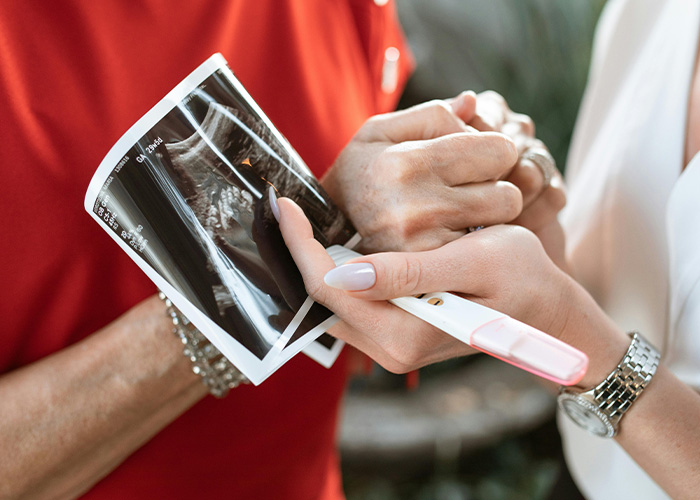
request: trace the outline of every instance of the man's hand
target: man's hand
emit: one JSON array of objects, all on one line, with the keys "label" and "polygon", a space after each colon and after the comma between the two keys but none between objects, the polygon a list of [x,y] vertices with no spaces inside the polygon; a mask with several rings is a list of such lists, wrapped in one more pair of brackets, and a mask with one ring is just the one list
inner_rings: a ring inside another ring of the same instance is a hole
[{"label": "man's hand", "polygon": [[[364,251],[391,250],[424,250],[438,247],[465,234],[469,227],[493,225],[513,220],[520,214],[522,206],[521,192],[512,183],[500,180],[506,176],[518,159],[516,147],[511,139],[500,133],[480,133],[465,124],[464,118],[471,118],[476,108],[476,95],[467,92],[450,102],[433,101],[402,111],[376,116],[367,121],[339,156],[321,183],[333,199],[348,216],[363,237]],[[458,117],[453,110],[458,105],[462,118]]]}]

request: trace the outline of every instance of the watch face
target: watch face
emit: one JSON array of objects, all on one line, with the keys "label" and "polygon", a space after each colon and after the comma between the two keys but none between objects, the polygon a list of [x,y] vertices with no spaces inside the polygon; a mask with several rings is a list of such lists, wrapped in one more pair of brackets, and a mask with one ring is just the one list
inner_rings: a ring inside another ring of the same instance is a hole
[{"label": "watch face", "polygon": [[560,408],[578,425],[593,434],[603,437],[613,437],[617,432],[608,417],[604,414],[591,402],[574,394],[564,393],[559,396],[558,401]]}]

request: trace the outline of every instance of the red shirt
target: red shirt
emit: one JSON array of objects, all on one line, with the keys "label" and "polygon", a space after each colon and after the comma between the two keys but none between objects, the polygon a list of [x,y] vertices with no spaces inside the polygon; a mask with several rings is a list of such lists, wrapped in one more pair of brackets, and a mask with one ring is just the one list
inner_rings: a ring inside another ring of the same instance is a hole
[{"label": "red shirt", "polygon": [[[0,2],[0,160],[3,189],[0,199],[0,284],[0,315],[3,319],[0,374],[30,363],[85,337],[156,291],[154,285],[83,210],[83,196],[93,171],[116,140],[188,73],[213,53],[221,51],[242,83],[319,177],[367,117],[393,108],[411,62],[395,17],[393,2],[381,7],[370,0],[219,0],[65,1],[50,3],[28,0]],[[240,387],[223,400],[206,398],[137,451],[86,496],[90,498],[190,498],[221,494],[227,498],[332,499],[342,497],[334,444],[337,412],[346,377],[343,358],[329,371],[300,354],[259,387]],[[392,46],[399,48],[398,87],[381,89],[382,78],[386,80],[385,49]]]}]

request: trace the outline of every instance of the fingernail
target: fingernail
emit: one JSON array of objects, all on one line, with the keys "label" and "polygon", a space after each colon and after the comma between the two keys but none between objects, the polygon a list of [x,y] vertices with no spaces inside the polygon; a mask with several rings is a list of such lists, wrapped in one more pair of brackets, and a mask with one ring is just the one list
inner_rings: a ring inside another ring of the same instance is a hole
[{"label": "fingernail", "polygon": [[342,290],[355,291],[365,290],[373,286],[376,281],[376,274],[373,266],[368,263],[357,263],[355,264],[347,264],[336,267],[327,273],[324,277],[324,282],[328,285]]},{"label": "fingernail", "polygon": [[279,224],[281,215],[280,212],[276,194],[273,186],[269,186],[268,193],[269,201],[272,213]]}]

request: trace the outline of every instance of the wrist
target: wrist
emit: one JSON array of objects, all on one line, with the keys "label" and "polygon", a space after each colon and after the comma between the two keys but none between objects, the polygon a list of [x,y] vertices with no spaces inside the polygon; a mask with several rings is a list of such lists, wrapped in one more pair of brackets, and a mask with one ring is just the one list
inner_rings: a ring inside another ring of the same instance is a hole
[{"label": "wrist", "polygon": [[110,404],[133,404],[140,407],[157,407],[184,393],[192,393],[195,402],[206,394],[206,389],[199,392],[200,381],[191,371],[189,362],[182,354],[182,346],[172,333],[172,323],[165,313],[165,308],[156,294],[136,305],[95,334],[64,350],[61,354],[71,355],[74,350],[85,356],[84,362],[71,363],[73,376],[80,380],[79,391],[90,395],[90,390],[98,386],[103,394],[110,394]]},{"label": "wrist", "polygon": [[567,313],[558,337],[565,342],[582,351],[589,357],[589,367],[585,375],[576,387],[580,389],[589,389],[604,380],[617,365],[629,346],[630,341],[626,333],[617,326],[598,305],[586,291],[572,279],[566,276],[571,286],[568,294],[562,294],[561,303],[565,304]]},{"label": "wrist", "polygon": [[651,344],[637,331],[628,332],[630,343],[623,357],[605,379],[590,389],[579,390],[562,387],[558,399],[559,408],[577,424],[592,434],[602,437],[610,438],[618,434],[620,422],[642,394],[653,378],[660,361],[660,355],[657,349]]},{"label": "wrist", "polygon": [[191,361],[193,373],[199,376],[212,395],[218,398],[224,398],[229,391],[242,383],[249,383],[248,379],[183,315],[165,295],[161,292],[159,296],[166,306],[167,314],[170,318],[173,326],[172,331],[182,344],[184,356]]}]

